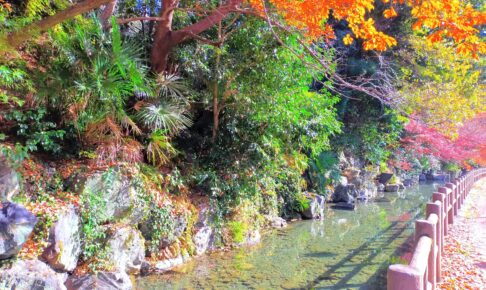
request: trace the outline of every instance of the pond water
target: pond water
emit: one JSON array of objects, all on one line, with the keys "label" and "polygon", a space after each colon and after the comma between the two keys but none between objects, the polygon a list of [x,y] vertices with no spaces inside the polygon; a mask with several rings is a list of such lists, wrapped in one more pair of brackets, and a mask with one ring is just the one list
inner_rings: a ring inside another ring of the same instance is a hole
[{"label": "pond water", "polygon": [[326,209],[325,219],[321,221],[303,221],[293,223],[283,230],[275,230],[263,235],[261,243],[257,246],[240,248],[225,252],[217,252],[197,258],[167,273],[136,278],[136,289],[374,289],[386,289],[386,269],[389,264],[399,262],[398,257],[410,247],[410,241],[414,228],[414,220],[422,218],[425,206],[438,184],[422,184],[416,187],[408,189],[401,193],[386,193],[372,202],[359,204],[355,211]]}]

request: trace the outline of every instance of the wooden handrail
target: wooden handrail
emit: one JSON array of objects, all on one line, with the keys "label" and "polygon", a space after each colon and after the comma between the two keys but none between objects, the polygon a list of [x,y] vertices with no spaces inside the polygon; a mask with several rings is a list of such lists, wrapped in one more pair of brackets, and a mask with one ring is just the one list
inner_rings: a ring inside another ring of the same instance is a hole
[{"label": "wooden handrail", "polygon": [[421,290],[436,289],[436,283],[441,281],[441,255],[444,249],[444,237],[448,234],[450,226],[453,222],[475,182],[486,176],[486,168],[481,168],[469,172],[465,175],[458,178],[442,187],[439,187],[438,192],[433,194],[431,203],[427,203],[426,208],[426,220],[417,220],[415,230],[416,243],[411,261],[408,265],[397,264],[389,266],[387,274],[387,290]]}]

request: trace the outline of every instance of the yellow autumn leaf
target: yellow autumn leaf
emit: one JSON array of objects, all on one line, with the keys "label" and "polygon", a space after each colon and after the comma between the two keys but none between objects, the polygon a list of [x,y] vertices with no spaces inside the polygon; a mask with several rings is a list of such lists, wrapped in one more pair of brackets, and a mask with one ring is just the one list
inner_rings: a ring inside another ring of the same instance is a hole
[{"label": "yellow autumn leaf", "polygon": [[343,43],[346,45],[351,45],[354,41],[354,39],[350,36],[352,35],[348,34],[343,38]]}]

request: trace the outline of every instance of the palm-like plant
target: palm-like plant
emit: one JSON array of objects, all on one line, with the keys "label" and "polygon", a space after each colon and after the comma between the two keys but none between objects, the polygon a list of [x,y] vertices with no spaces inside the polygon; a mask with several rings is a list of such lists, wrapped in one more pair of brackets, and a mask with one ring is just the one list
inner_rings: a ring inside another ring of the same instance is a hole
[{"label": "palm-like plant", "polygon": [[[58,30],[52,33],[55,45],[63,54],[63,66],[56,66],[57,71],[50,74],[50,82],[46,82],[44,91],[45,103],[49,103],[65,112],[66,120],[72,121],[87,145],[96,146],[99,159],[113,161],[120,159],[132,162],[142,160],[136,150],[142,150],[141,144],[133,137],[146,137],[147,144],[146,151],[148,160],[157,165],[165,164],[177,151],[170,145],[170,138],[183,129],[191,125],[191,121],[186,112],[189,103],[185,97],[187,88],[181,78],[176,74],[161,74],[154,77],[147,76],[148,68],[143,65],[141,49],[138,43],[123,40],[117,23],[113,20],[111,33],[106,33],[98,19],[94,17],[90,21],[67,24],[64,30]],[[139,100],[134,108],[137,112],[134,116],[130,113],[131,109],[128,105],[134,98]],[[66,83],[63,76],[67,71],[70,75],[68,79],[74,79],[74,82]],[[54,87],[57,92],[50,91],[52,83],[58,83]]]},{"label": "palm-like plant", "polygon": [[173,135],[185,128],[190,126],[192,123],[191,119],[186,115],[183,108],[174,104],[169,103],[165,102],[160,102],[162,103],[154,104],[150,103],[144,106],[140,111],[138,115],[144,124],[146,126],[153,130],[162,130],[170,135]]},{"label": "palm-like plant", "polygon": [[151,133],[147,147],[147,157],[148,161],[155,165],[160,166],[165,164],[169,162],[171,157],[175,156],[177,154],[177,150],[173,147],[170,141],[169,137],[160,130],[156,130]]}]

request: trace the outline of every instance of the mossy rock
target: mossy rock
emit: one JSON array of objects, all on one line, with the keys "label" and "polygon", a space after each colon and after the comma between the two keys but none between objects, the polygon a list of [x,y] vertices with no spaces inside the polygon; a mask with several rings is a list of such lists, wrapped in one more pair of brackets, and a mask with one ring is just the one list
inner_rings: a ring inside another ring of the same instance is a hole
[{"label": "mossy rock", "polygon": [[102,172],[97,172],[87,177],[80,188],[80,194],[82,198],[84,210],[90,211],[92,218],[96,219],[98,223],[113,222],[123,222],[131,224],[136,224],[143,220],[147,215],[149,211],[149,205],[148,194],[145,189],[144,184],[141,178],[131,177],[124,173],[122,168],[118,167],[114,167]]}]

